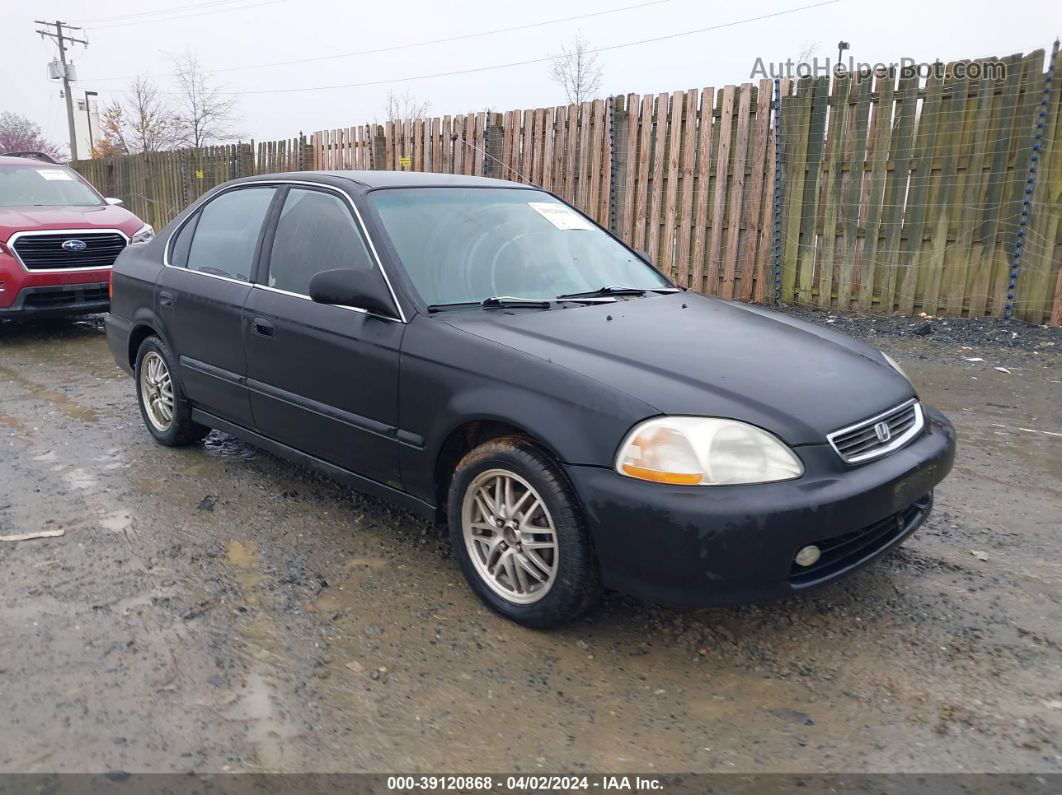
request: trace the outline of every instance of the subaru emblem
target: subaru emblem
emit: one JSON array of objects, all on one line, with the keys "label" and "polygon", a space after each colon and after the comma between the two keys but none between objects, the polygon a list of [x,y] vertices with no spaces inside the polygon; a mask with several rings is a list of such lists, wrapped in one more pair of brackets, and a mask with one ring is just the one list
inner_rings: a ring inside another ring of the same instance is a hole
[{"label": "subaru emblem", "polygon": [[62,248],[67,251],[72,252],[79,252],[84,250],[87,248],[87,244],[83,240],[77,239],[70,239],[62,242]]},{"label": "subaru emblem", "polygon": [[882,421],[875,424],[874,429],[877,438],[880,443],[887,443],[891,438],[891,430],[889,426],[886,422]]}]

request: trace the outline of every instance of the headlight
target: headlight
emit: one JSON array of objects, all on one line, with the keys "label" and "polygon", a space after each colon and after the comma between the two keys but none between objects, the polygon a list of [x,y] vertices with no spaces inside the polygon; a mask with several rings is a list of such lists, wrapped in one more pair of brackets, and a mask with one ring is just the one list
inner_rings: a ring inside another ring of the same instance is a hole
[{"label": "headlight", "polygon": [[680,485],[709,485],[762,483],[797,478],[803,474],[803,464],[784,443],[770,433],[749,424],[729,419],[688,417],[661,417],[642,422],[628,434],[618,451],[615,467],[620,474],[643,480]]},{"label": "headlight", "polygon": [[148,224],[145,224],[132,236],[131,243],[146,243],[154,238],[155,234],[152,226]]},{"label": "headlight", "polygon": [[881,354],[887,363],[906,379],[909,381],[911,380],[895,360],[891,357],[883,352]]}]

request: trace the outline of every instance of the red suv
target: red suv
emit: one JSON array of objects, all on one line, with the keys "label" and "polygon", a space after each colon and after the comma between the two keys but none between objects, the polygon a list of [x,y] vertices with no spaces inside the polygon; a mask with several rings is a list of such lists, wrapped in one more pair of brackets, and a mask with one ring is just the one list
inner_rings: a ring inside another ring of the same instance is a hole
[{"label": "red suv", "polygon": [[61,165],[27,157],[0,156],[0,318],[100,312],[108,311],[110,273],[113,262],[129,243],[146,242],[154,236],[153,229],[112,199],[106,199],[75,171]]}]

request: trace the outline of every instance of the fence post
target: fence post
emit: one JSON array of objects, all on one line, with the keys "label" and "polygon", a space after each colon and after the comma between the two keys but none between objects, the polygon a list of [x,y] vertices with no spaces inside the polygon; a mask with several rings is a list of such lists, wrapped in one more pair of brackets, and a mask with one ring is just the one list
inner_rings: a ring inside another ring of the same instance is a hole
[{"label": "fence post", "polygon": [[381,125],[374,125],[372,144],[372,157],[371,168],[375,170],[381,170],[386,168],[386,137],[384,133],[384,127]]},{"label": "fence post", "polygon": [[619,213],[628,200],[627,174],[630,154],[629,129],[626,121],[628,109],[629,96],[611,97],[611,121],[610,125],[612,141],[610,171],[610,204],[609,227],[613,234],[619,235]]},{"label": "fence post", "polygon": [[1052,92],[1052,83],[1054,70],[1059,50],[1059,40],[1055,39],[1044,80],[1044,84],[1037,118],[1033,145],[1029,160],[1021,213],[1010,267],[1009,278],[1004,315],[1004,321],[1010,321],[1012,314],[1014,297],[1024,246],[1026,230],[1028,226],[1040,154],[1044,146],[1044,130]]},{"label": "fence post", "polygon": [[[610,159],[609,170],[608,227],[613,234],[617,234],[617,196],[618,178],[621,167],[617,154],[617,106],[617,97],[611,95],[607,100],[608,125],[609,133],[609,155]],[[621,104],[623,100],[621,96],[618,100]]]},{"label": "fence post", "polygon": [[254,161],[254,145],[253,140],[249,144],[241,143],[240,147],[238,163],[238,176],[249,176],[255,174]]},{"label": "fence post", "polygon": [[781,98],[781,80],[775,77],[774,82],[774,188],[772,222],[773,228],[773,259],[774,303],[779,304],[781,296],[782,252],[782,208],[783,200],[782,177]]},{"label": "fence post", "polygon": [[484,144],[484,153],[482,175],[486,177],[505,178],[506,174],[502,173],[504,132],[503,125],[503,117],[501,113],[488,112],[483,144]]}]

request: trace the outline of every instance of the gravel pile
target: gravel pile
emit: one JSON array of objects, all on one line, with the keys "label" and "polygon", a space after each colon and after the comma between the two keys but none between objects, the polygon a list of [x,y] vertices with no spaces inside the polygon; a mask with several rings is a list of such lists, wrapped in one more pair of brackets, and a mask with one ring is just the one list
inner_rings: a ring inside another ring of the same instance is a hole
[{"label": "gravel pile", "polygon": [[1062,328],[1036,325],[1016,320],[1006,322],[1001,319],[988,317],[972,318],[870,314],[815,307],[780,305],[778,311],[812,322],[830,326],[849,336],[871,340],[875,338],[909,338],[944,343],[975,346],[994,345],[1013,349],[1062,351]]}]

